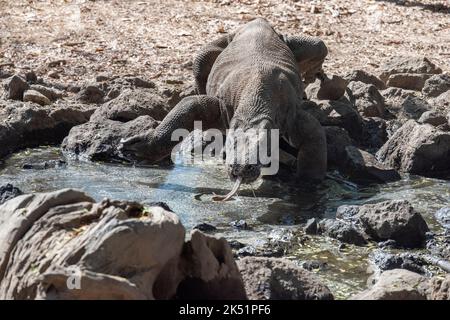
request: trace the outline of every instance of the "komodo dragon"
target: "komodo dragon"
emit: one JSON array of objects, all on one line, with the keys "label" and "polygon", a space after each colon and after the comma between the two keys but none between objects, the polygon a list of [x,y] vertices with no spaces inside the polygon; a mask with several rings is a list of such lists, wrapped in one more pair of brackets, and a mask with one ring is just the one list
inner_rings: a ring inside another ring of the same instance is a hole
[{"label": "komodo dragon", "polygon": [[[194,127],[194,121],[202,121],[202,129],[216,128],[224,131],[228,128],[246,131],[252,128],[279,129],[279,134],[292,146],[299,150],[297,160],[297,173],[298,179],[317,182],[324,178],[327,165],[327,149],[325,131],[316,119],[301,108],[304,91],[303,79],[307,83],[323,76],[322,64],[328,52],[324,43],[320,39],[303,36],[280,36],[265,19],[258,18],[241,27],[234,33],[223,36],[203,48],[194,60],[193,68],[198,95],[186,97],[175,106],[155,130],[124,140],[119,148],[125,158],[155,163],[170,155],[172,148],[179,142],[170,140],[173,130],[180,128],[192,131]],[[235,183],[232,191],[225,200],[229,199],[238,190],[240,183],[251,183],[260,176],[262,166],[258,160],[256,164],[244,163],[230,163],[227,169],[230,177]],[[249,150],[256,150],[257,141],[249,141]],[[230,138],[228,133],[225,150],[227,150]]]}]

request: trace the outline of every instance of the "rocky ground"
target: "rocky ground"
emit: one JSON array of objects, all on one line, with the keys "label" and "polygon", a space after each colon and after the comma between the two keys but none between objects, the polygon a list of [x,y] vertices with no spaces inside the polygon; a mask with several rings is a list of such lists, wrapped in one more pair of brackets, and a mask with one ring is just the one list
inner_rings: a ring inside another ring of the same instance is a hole
[{"label": "rocky ground", "polygon": [[[300,28],[304,33],[318,35],[324,39],[331,51],[325,68],[330,78],[323,83],[311,83],[305,91],[308,102],[303,106],[326,128],[330,169],[337,170],[347,179],[361,185],[392,182],[407,174],[450,179],[450,81],[448,59],[448,27],[445,18],[448,8],[445,3],[387,2],[377,1],[348,7],[339,1],[306,3],[301,1],[271,6],[269,2],[163,2],[150,6],[143,2],[87,1],[74,5],[61,2],[1,3],[3,9],[9,7],[8,13],[1,18],[2,32],[7,33],[2,43],[0,77],[0,160],[21,149],[47,144],[60,145],[66,156],[83,160],[119,162],[117,147],[120,140],[155,127],[180,99],[193,94],[189,60],[193,52],[207,38],[226,31],[258,14],[267,16],[281,32],[290,32]],[[227,242],[195,231],[185,240],[185,229],[165,204],[146,205],[109,200],[97,203],[87,195],[75,190],[25,195],[11,184],[0,188],[0,285],[0,298],[29,299],[105,298],[164,299],[190,297],[211,298],[304,299],[331,299],[334,294],[309,271],[318,266],[296,264],[283,258],[267,258],[256,252],[232,250]],[[427,271],[430,264],[450,273],[449,207],[440,208],[434,219],[443,231],[435,235],[421,215],[406,201],[399,199],[375,204],[338,207],[335,219],[312,219],[300,227],[303,233],[337,239],[344,245],[391,247],[403,250],[397,254],[374,253],[373,283],[353,299],[449,299],[449,277],[437,277]],[[69,265],[77,270],[83,291],[67,290],[66,282],[71,276]],[[41,169],[64,165],[63,161],[29,164]],[[63,16],[72,18],[49,25],[50,19]],[[143,244],[151,244],[151,250],[141,251]],[[149,22],[148,26],[139,22],[144,16]],[[410,249],[422,249],[420,255]],[[350,25],[364,26],[355,30]],[[194,12],[200,18],[191,19]]]}]

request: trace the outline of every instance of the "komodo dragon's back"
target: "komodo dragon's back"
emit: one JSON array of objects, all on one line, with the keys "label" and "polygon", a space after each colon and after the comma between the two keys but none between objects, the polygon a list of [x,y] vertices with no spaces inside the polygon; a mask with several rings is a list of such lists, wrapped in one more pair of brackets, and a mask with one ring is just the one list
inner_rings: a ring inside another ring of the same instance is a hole
[{"label": "komodo dragon's back", "polygon": [[227,104],[232,105],[237,108],[245,91],[255,94],[259,90],[254,86],[265,87],[272,87],[280,77],[290,83],[295,90],[295,96],[301,97],[303,90],[303,86],[296,61],[292,52],[286,44],[265,19],[257,19],[242,27],[235,33],[231,42],[219,56],[215,62],[209,75],[206,90],[208,95],[218,97],[224,100]]}]

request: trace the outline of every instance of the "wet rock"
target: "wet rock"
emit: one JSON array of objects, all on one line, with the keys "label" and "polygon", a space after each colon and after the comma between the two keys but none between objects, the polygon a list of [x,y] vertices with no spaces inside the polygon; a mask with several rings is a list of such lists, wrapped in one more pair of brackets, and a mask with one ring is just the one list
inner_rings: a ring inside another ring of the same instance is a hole
[{"label": "wet rock", "polygon": [[283,259],[265,258],[248,257],[237,261],[244,282],[248,298],[254,300],[332,300],[333,296],[329,289],[319,281],[319,280],[314,274],[307,271],[287,260]]},{"label": "wet rock", "polygon": [[420,214],[414,210],[414,209],[407,200],[395,200],[393,201],[386,201],[375,204],[368,204],[351,208],[358,213],[352,218],[357,220],[364,231],[372,239],[376,241],[385,241],[390,239],[395,240],[399,246],[408,247],[421,247],[425,244],[426,234],[429,230],[428,225]]},{"label": "wet rock", "polygon": [[401,180],[401,177],[395,169],[379,162],[375,157],[375,156],[365,151],[352,146],[345,147],[346,153],[346,162],[342,169],[349,175],[351,180],[362,183],[367,182],[382,182],[380,183],[396,181]]},{"label": "wet rock", "polygon": [[444,227],[447,229],[450,229],[450,207],[440,208],[435,214],[435,217],[438,222]]},{"label": "wet rock", "polygon": [[345,148],[348,146],[354,145],[346,130],[340,127],[334,126],[327,126],[324,127],[326,134],[327,142],[327,146],[328,164],[332,166],[344,163],[346,158],[346,152]]},{"label": "wet rock", "polygon": [[393,57],[390,59],[379,68],[379,76],[382,81],[386,82],[391,74],[396,74],[406,73],[409,74],[437,74],[442,73],[442,70],[432,63],[428,58],[424,57],[409,57],[400,56],[396,57]]},{"label": "wet rock", "polygon": [[377,117],[372,117],[368,118],[363,118],[363,133],[361,141],[362,145],[370,150],[374,151],[380,149],[388,139],[387,123],[384,119]]},{"label": "wet rock", "polygon": [[229,240],[228,243],[232,249],[237,250],[238,250],[245,247],[245,244],[242,243],[236,240]]},{"label": "wet rock", "polygon": [[310,218],[306,223],[303,229],[306,234],[314,235],[318,233],[318,219],[314,218]]},{"label": "wet rock", "polygon": [[231,226],[236,229],[241,230],[252,230],[252,227],[250,225],[249,226],[245,220],[236,220],[231,222],[230,221],[230,226]]},{"label": "wet rock", "polygon": [[380,79],[374,75],[370,74],[363,70],[354,70],[352,71],[347,73],[343,78],[349,82],[356,81],[362,82],[366,84],[373,85],[379,90],[382,90],[386,88],[386,86],[384,82]]},{"label": "wet rock", "polygon": [[158,123],[154,119],[149,116],[141,116],[131,121],[123,122],[110,120],[102,118],[93,120],[75,127],[71,129],[68,135],[63,141],[61,145],[62,150],[69,156],[84,160],[95,161],[109,161],[107,162],[121,161],[121,157],[118,149],[121,139],[125,139],[136,135],[144,133],[156,127]]},{"label": "wet rock", "polygon": [[0,205],[6,202],[7,201],[12,199],[18,196],[23,194],[21,190],[11,184],[5,184],[7,185],[0,186]]},{"label": "wet rock", "polygon": [[30,90],[36,91],[48,98],[49,100],[54,101],[55,101],[64,97],[65,93],[60,90],[42,85],[38,84],[34,84],[30,86]]},{"label": "wet rock", "polygon": [[90,104],[98,104],[103,103],[104,95],[105,95],[103,91],[97,86],[95,85],[88,85],[83,88],[77,93],[76,100],[77,100],[83,103]]},{"label": "wet rock", "polygon": [[429,300],[450,300],[450,275],[448,275],[443,279],[440,277],[435,277],[431,279],[430,283],[430,287],[429,294],[428,296]]},{"label": "wet rock", "polygon": [[192,233],[189,240],[185,243],[185,231],[176,215],[159,207],[144,207],[137,203],[105,200],[98,203],[80,191],[66,189],[48,193],[20,196],[0,206],[0,299],[175,299],[246,299],[245,289],[231,250],[225,240],[213,238],[196,231]]},{"label": "wet rock", "polygon": [[378,280],[373,287],[355,295],[350,298],[352,300],[427,300],[428,279],[422,275],[403,269],[394,269],[383,272]]},{"label": "wet rock", "polygon": [[388,87],[396,87],[405,89],[410,90],[421,91],[425,84],[425,81],[433,75],[429,74],[424,74],[402,73],[398,73],[390,75],[386,83]]},{"label": "wet rock", "polygon": [[351,91],[351,95],[350,100],[356,107],[358,111],[362,116],[369,117],[385,117],[385,104],[383,96],[379,92],[375,86],[361,82],[350,82],[348,86]]},{"label": "wet rock", "polygon": [[450,89],[450,75],[448,74],[437,74],[439,75],[434,75],[427,79],[422,90],[422,92],[425,96],[429,98],[438,96],[445,92],[449,91]]},{"label": "wet rock", "polygon": [[328,264],[325,262],[314,260],[308,260],[310,261],[306,261],[302,262],[301,267],[309,271],[319,270],[322,271],[328,269]]},{"label": "wet rock", "polygon": [[217,230],[218,229],[214,226],[210,224],[206,223],[202,223],[197,225],[192,229],[196,229],[199,230],[203,232],[213,232]]},{"label": "wet rock", "polygon": [[319,107],[325,116],[324,120],[320,122],[324,126],[335,126],[340,127],[346,129],[352,139],[358,140],[361,139],[363,122],[361,117],[357,111],[353,108],[351,104],[345,102],[339,101],[333,101],[316,101]]},{"label": "wet rock", "polygon": [[338,240],[345,243],[352,244],[360,246],[365,245],[367,242],[363,234],[352,224],[344,221],[333,219],[325,219],[320,222],[320,231],[325,235]]},{"label": "wet rock", "polygon": [[429,124],[433,126],[437,127],[441,125],[447,124],[447,120],[445,116],[442,114],[436,111],[425,111],[421,116],[418,121],[418,123],[425,124]]},{"label": "wet rock", "polygon": [[83,105],[73,104],[63,101],[60,103],[49,106],[40,106],[36,104],[17,102],[12,103],[0,100],[0,144],[3,146],[0,150],[0,159],[12,152],[28,147],[34,147],[45,144],[53,144],[60,143],[73,126],[86,122],[92,114],[92,109]]},{"label": "wet rock", "polygon": [[258,253],[257,249],[253,246],[245,246],[241,248],[237,251],[237,256],[242,257],[252,256],[256,256]]},{"label": "wet rock", "polygon": [[377,250],[371,254],[370,260],[372,264],[376,267],[377,271],[382,272],[389,270],[396,269],[403,269],[411,271],[423,275],[427,275],[427,271],[424,266],[428,264],[422,257],[416,254],[410,253],[404,253],[394,254],[386,252],[382,250]]},{"label": "wet rock", "polygon": [[419,124],[412,119],[399,128],[377,153],[377,158],[386,165],[391,166],[401,171],[426,176],[445,176],[446,172],[450,170],[450,133],[442,131],[428,124]]},{"label": "wet rock", "polygon": [[305,90],[306,95],[308,99],[325,100],[337,100],[343,96],[345,92],[347,85],[347,81],[340,77],[335,75],[330,78],[326,77],[322,80],[317,80],[313,83],[309,85]]},{"label": "wet rock", "polygon": [[25,79],[17,75],[13,75],[9,80],[6,85],[7,91],[7,99],[20,100],[24,99],[23,98],[24,93],[29,87],[29,86]]},{"label": "wet rock", "polygon": [[51,160],[40,163],[25,163],[22,167],[23,169],[32,170],[44,170],[54,168],[59,168],[64,167],[68,164],[65,160],[59,159],[57,160]]},{"label": "wet rock", "polygon": [[51,101],[44,95],[37,91],[33,90],[26,90],[23,96],[23,101],[26,102],[33,102],[43,106],[51,104]]}]

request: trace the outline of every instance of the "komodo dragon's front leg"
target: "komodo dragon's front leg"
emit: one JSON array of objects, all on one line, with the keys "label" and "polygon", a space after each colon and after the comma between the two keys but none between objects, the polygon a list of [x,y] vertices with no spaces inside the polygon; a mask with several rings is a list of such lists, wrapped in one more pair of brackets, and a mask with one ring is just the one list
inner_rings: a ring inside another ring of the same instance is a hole
[{"label": "komodo dragon's front leg", "polygon": [[297,158],[297,175],[301,182],[319,182],[323,180],[325,176],[327,168],[327,144],[325,131],[317,119],[305,111],[301,110],[301,108],[296,108],[296,115],[288,122],[287,133],[288,142],[294,147],[300,149]]},{"label": "komodo dragon's front leg", "polygon": [[170,155],[172,150],[179,142],[172,139],[172,133],[177,129],[184,129],[190,131],[194,130],[194,121],[201,121],[203,130],[214,128],[221,130],[226,130],[224,119],[225,113],[219,99],[204,95],[186,97],[175,106],[155,129],[140,135],[132,137],[121,142],[119,149],[120,152],[125,159],[143,160],[147,163],[155,163],[165,158]]},{"label": "komodo dragon's front leg", "polygon": [[195,79],[197,94],[206,94],[206,86],[209,75],[214,63],[217,58],[233,39],[233,34],[227,34],[206,45],[206,46],[202,48],[195,58],[193,64],[193,71]]},{"label": "komodo dragon's front leg", "polygon": [[323,74],[322,65],[328,53],[328,50],[324,42],[318,38],[306,36],[282,36],[282,38],[291,50],[293,53],[296,60],[305,83],[307,84],[315,81],[316,77],[322,80]]}]

